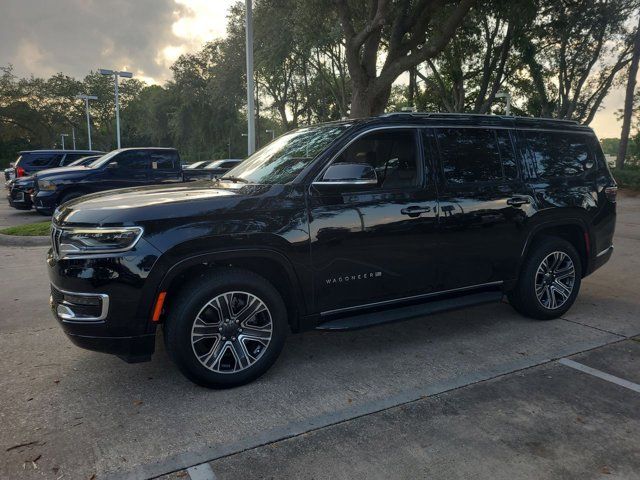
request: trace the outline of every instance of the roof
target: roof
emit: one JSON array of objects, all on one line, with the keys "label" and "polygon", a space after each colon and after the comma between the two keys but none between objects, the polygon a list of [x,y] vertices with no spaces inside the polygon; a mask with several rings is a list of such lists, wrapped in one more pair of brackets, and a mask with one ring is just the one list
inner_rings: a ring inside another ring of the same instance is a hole
[{"label": "roof", "polygon": [[516,128],[552,129],[572,130],[586,132],[592,132],[591,128],[572,120],[565,120],[549,118],[508,116],[504,115],[493,115],[462,113],[393,112],[366,118],[345,120],[333,122],[327,122],[328,125],[332,124],[357,125],[363,126],[368,125],[410,125],[439,126],[447,125],[458,126],[496,126]]},{"label": "roof", "polygon": [[35,150],[29,150],[19,151],[18,154],[33,153],[60,153],[64,154],[68,153],[85,154],[102,154],[106,152],[94,150],[84,150],[62,149],[37,149]]}]

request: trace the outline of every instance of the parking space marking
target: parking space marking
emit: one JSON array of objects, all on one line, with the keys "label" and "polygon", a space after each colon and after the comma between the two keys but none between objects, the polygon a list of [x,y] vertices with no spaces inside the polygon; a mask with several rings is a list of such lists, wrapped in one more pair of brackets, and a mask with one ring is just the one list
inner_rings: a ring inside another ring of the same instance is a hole
[{"label": "parking space marking", "polygon": [[631,390],[640,393],[640,385],[602,371],[592,368],[566,358],[558,360],[559,363],[604,380],[613,383]]},{"label": "parking space marking", "polygon": [[187,472],[191,480],[216,480],[216,477],[209,463],[204,463],[188,468]]}]

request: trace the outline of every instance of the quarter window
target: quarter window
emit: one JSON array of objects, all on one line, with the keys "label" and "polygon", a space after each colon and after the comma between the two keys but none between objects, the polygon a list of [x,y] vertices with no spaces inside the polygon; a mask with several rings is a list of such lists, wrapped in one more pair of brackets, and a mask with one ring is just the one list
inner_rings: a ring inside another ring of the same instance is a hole
[{"label": "quarter window", "polygon": [[588,145],[589,137],[581,134],[557,132],[528,132],[523,132],[527,148],[533,160],[538,176],[545,179],[581,175],[594,167],[594,159]]},{"label": "quarter window", "polygon": [[375,169],[377,175],[379,187],[393,189],[416,186],[419,182],[419,158],[417,149],[415,132],[411,130],[385,130],[368,134],[353,142],[333,163],[366,163]]}]

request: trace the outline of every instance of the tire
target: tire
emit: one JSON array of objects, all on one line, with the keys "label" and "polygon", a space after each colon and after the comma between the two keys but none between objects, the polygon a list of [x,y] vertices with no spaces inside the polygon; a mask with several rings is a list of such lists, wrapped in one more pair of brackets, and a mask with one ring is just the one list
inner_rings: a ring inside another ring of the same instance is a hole
[{"label": "tire", "polygon": [[[528,317],[541,320],[550,320],[560,317],[570,309],[574,302],[580,289],[582,273],[582,264],[578,253],[571,243],[563,239],[555,237],[544,237],[533,246],[521,269],[518,282],[514,290],[508,293],[508,299],[516,311]],[[573,267],[573,276],[571,276],[571,267]]]},{"label": "tire", "polygon": [[[251,382],[266,372],[276,360],[282,350],[288,329],[287,310],[279,293],[267,280],[251,272],[233,268],[226,268],[212,271],[183,287],[170,307],[164,329],[165,343],[170,356],[182,373],[196,384],[210,388],[231,388]],[[248,312],[242,308],[249,306],[259,312],[244,319]],[[229,312],[225,307],[229,304],[233,305],[229,315],[220,315]],[[269,321],[271,326],[270,333],[268,327]]]}]

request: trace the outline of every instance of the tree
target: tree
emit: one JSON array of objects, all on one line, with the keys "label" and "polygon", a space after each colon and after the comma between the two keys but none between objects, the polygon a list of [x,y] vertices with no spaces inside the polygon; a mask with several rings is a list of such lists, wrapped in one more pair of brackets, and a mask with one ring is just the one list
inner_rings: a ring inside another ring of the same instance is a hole
[{"label": "tree", "polygon": [[629,70],[626,91],[623,118],[623,122],[619,147],[616,160],[616,167],[622,169],[624,165],[628,147],[634,103],[634,95],[636,84],[636,80],[640,58],[640,19],[634,37],[633,55]]},{"label": "tree", "polygon": [[[389,99],[393,82],[404,72],[437,55],[446,47],[474,3],[474,0],[462,0],[451,2],[440,0],[401,0],[395,3],[388,0],[333,0],[346,43],[346,58],[353,87],[351,98],[351,117],[369,116],[383,112]],[[378,70],[378,63],[384,55],[382,66]]]},{"label": "tree", "polygon": [[627,19],[636,13],[638,5],[637,0],[537,0],[536,6],[538,15],[526,33],[518,38],[517,47],[527,68],[512,80],[518,96],[524,100],[524,113],[537,116],[576,120],[585,124],[590,124],[618,75],[630,63],[632,47],[626,25]]}]

